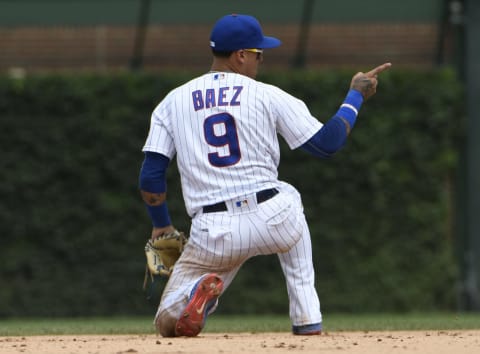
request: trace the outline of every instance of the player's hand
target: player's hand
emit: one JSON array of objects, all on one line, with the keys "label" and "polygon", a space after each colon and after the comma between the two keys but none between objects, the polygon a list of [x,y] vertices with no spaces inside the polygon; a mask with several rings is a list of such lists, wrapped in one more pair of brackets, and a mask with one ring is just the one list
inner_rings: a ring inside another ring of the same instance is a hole
[{"label": "player's hand", "polygon": [[[144,288],[145,290],[149,278],[153,281],[153,276],[155,275],[170,276],[174,266],[182,253],[185,246],[188,240],[184,233],[177,230],[172,226],[170,229],[174,231],[163,233],[154,238],[148,240],[145,246],[145,251],[147,266],[144,283]],[[148,276],[150,272],[150,278]]]},{"label": "player's hand", "polygon": [[378,74],[386,70],[391,67],[392,63],[385,63],[377,67],[366,73],[360,72],[354,75],[351,82],[350,88],[359,91],[363,96],[365,100],[372,96],[376,93],[376,89],[378,84]]},{"label": "player's hand", "polygon": [[167,234],[172,233],[176,230],[173,225],[169,225],[165,227],[153,227],[151,235],[151,239],[153,240],[163,235],[163,234]]}]

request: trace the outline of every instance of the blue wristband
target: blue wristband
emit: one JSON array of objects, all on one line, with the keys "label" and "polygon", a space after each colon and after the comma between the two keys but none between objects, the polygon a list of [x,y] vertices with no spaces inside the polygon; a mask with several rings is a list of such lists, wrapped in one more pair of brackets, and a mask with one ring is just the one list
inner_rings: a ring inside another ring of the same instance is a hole
[{"label": "blue wristband", "polygon": [[349,104],[355,107],[357,111],[359,110],[364,100],[363,95],[358,91],[354,89],[350,89],[344,101],[344,103]]},{"label": "blue wristband", "polygon": [[156,227],[163,227],[171,225],[171,222],[166,202],[163,203],[157,206],[153,206],[146,204],[146,207],[149,215],[152,221],[153,226]]},{"label": "blue wristband", "polygon": [[358,90],[350,89],[343,103],[340,108],[335,115],[343,118],[349,122],[350,128],[353,128],[357,118],[358,112],[363,102],[363,96]]}]

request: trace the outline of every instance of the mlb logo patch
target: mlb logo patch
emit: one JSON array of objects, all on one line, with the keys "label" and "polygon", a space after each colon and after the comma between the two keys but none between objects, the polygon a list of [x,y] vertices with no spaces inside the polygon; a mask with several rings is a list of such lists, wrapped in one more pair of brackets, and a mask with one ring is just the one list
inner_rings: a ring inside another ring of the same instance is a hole
[{"label": "mlb logo patch", "polygon": [[225,74],[223,73],[217,73],[215,74],[214,75],[214,80],[220,80],[225,78]]},{"label": "mlb logo patch", "polygon": [[235,204],[237,207],[247,206],[248,204],[248,200],[240,200],[242,201],[236,201]]},{"label": "mlb logo patch", "polygon": [[250,194],[252,195],[238,197],[238,199],[233,199],[229,201],[226,201],[228,211],[229,211],[235,214],[240,214],[250,212],[257,210],[257,206],[256,195],[254,194]]}]

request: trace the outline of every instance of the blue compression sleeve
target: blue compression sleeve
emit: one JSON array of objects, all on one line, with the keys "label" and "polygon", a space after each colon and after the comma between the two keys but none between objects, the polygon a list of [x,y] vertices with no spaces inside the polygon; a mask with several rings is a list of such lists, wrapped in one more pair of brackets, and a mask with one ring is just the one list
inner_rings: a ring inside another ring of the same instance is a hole
[{"label": "blue compression sleeve", "polygon": [[319,158],[328,158],[341,148],[345,144],[348,134],[344,120],[346,120],[350,126],[350,130],[354,126],[358,112],[363,102],[363,97],[359,91],[350,89],[343,103],[337,112],[322,128],[305,143],[301,147],[302,149]]},{"label": "blue compression sleeve", "polygon": [[141,168],[139,179],[139,185],[141,189],[148,192],[157,193],[162,193],[166,191],[166,180],[165,175],[169,162],[169,158],[161,154],[153,152],[145,152],[145,158]]},{"label": "blue compression sleeve", "polygon": [[[166,181],[165,174],[170,160],[165,156],[161,154],[153,152],[145,152],[145,158],[141,168],[139,179],[139,186],[141,190],[152,193],[164,193],[166,190]],[[153,227],[164,227],[172,224],[171,223],[166,201],[159,205],[150,205],[146,204],[147,211],[152,221]]]},{"label": "blue compression sleeve", "polygon": [[347,136],[347,130],[344,122],[339,116],[334,116],[311,138],[301,146],[302,149],[319,158],[328,158],[337,151],[345,144]]}]

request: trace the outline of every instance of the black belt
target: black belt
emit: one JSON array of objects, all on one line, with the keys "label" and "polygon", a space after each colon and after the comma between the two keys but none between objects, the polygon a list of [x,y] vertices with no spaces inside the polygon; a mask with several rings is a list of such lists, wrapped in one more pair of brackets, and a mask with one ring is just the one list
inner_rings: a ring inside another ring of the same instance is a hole
[{"label": "black belt", "polygon": [[[259,204],[268,200],[275,196],[275,195],[279,193],[279,191],[275,188],[270,188],[272,189],[267,189],[257,192],[256,195],[257,203]],[[227,211],[227,206],[225,202],[220,202],[218,203],[206,206],[203,207],[203,213],[221,212],[226,211]]]}]

